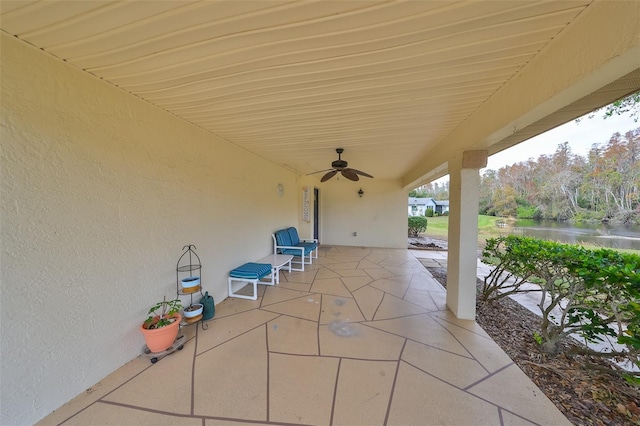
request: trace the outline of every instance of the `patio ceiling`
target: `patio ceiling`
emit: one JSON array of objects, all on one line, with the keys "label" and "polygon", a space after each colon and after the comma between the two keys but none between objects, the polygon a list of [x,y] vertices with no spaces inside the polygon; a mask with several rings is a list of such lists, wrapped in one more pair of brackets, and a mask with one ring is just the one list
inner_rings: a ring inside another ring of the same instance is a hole
[{"label": "patio ceiling", "polygon": [[[422,160],[563,32],[593,2],[589,0],[448,2],[434,1],[326,1],[304,2],[279,1],[1,1],[1,29],[89,73],[264,158],[303,174],[325,169],[336,156],[334,149],[341,146],[350,165],[380,178],[403,179]],[[632,91],[630,87],[586,103],[582,108],[593,108]],[[492,154],[524,139],[511,135],[509,140],[488,148]],[[536,126],[536,134],[561,123],[556,119]],[[575,107],[564,121],[579,115]],[[637,75],[632,86],[640,86]]]}]

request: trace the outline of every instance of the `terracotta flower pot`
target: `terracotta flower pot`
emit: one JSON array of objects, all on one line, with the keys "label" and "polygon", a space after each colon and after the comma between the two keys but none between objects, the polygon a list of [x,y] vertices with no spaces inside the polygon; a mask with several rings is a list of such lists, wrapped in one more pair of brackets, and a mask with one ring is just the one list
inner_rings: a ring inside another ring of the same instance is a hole
[{"label": "terracotta flower pot", "polygon": [[[151,352],[160,352],[169,348],[174,342],[179,331],[179,326],[182,319],[181,314],[174,314],[173,317],[177,319],[169,325],[158,329],[146,329],[144,322],[140,328],[145,340],[147,346]],[[157,322],[157,316],[154,322]]]}]

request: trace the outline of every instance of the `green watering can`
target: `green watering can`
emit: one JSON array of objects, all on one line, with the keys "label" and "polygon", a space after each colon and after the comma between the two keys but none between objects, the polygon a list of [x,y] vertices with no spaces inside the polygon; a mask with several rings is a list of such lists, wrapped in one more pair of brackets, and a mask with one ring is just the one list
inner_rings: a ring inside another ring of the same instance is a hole
[{"label": "green watering can", "polygon": [[203,306],[203,320],[209,320],[213,318],[215,314],[215,306],[213,297],[209,295],[207,290],[204,296],[200,300],[200,302]]}]

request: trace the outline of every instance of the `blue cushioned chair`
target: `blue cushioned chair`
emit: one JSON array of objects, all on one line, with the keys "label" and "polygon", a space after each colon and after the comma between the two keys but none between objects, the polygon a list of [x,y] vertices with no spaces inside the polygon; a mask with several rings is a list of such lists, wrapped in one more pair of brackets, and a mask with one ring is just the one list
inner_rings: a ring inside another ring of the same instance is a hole
[{"label": "blue cushioned chair", "polygon": [[312,265],[312,259],[318,257],[318,243],[317,239],[300,239],[297,230],[293,227],[279,230],[272,235],[275,254],[286,254],[294,256],[293,264],[301,265],[300,268],[291,268],[295,271],[304,271],[305,264]]}]

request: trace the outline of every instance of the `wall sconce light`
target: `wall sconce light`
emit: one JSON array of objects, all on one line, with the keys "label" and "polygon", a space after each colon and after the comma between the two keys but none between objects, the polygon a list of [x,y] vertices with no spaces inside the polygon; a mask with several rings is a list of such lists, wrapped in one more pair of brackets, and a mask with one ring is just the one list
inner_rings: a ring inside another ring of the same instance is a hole
[{"label": "wall sconce light", "polygon": [[364,193],[364,192],[361,187],[357,193],[361,199]]}]

